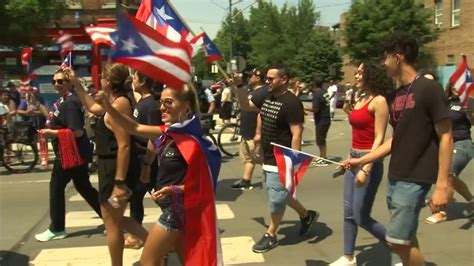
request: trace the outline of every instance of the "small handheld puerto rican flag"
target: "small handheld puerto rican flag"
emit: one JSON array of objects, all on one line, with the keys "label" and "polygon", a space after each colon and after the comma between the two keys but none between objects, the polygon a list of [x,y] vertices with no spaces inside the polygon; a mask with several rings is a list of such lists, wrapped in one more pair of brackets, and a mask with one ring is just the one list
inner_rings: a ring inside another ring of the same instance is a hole
[{"label": "small handheld puerto rican flag", "polygon": [[61,65],[60,66],[61,70],[62,69],[69,67],[72,67],[72,55],[71,53],[73,52],[69,52],[69,53],[64,59]]},{"label": "small handheld puerto rican flag", "polygon": [[280,180],[283,185],[289,192],[293,197],[296,197],[296,187],[301,181],[303,176],[306,171],[308,166],[311,162],[313,157],[309,155],[293,149],[273,143],[271,144],[274,145],[274,156],[276,160]]}]

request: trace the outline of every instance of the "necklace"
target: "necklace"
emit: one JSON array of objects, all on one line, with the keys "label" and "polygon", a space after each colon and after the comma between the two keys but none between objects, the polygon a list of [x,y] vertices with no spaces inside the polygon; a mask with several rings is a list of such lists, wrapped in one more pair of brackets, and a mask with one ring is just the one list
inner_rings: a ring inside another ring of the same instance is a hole
[{"label": "necklace", "polygon": [[[406,107],[408,96],[410,93],[415,82],[419,77],[417,74],[409,86],[406,93],[402,110],[400,110],[398,117],[396,117],[395,112],[395,110],[392,110],[392,117],[394,122],[398,122],[402,117],[406,109]],[[399,97],[398,92],[396,96],[395,95],[395,100]],[[394,108],[395,102],[392,105],[392,109]]]}]

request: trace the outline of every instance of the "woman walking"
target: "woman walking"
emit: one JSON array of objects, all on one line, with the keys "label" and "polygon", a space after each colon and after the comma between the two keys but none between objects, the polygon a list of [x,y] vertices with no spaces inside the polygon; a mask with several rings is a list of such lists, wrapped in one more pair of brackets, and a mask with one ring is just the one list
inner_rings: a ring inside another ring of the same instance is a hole
[{"label": "woman walking", "polygon": [[[389,115],[389,110],[387,102],[384,96],[390,88],[390,82],[381,66],[371,63],[361,63],[355,75],[356,83],[356,87],[363,91],[363,94],[355,104],[353,109],[349,114],[349,121],[352,127],[352,148],[350,154],[350,158],[358,158],[376,149],[383,143]],[[385,241],[386,228],[371,217],[371,211],[379,185],[382,179],[383,171],[383,161],[377,161],[354,169],[346,169],[344,177],[344,255],[330,265],[334,266],[343,265],[357,265],[356,258],[354,254],[355,241],[357,236],[358,226],[362,227],[375,237],[381,241]]]}]

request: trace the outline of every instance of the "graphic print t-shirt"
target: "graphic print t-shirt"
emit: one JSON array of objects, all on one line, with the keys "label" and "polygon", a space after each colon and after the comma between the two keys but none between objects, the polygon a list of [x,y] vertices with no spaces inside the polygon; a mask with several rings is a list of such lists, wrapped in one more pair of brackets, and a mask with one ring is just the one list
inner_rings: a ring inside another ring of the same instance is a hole
[{"label": "graphic print t-shirt", "polygon": [[435,124],[441,120],[449,117],[448,105],[447,100],[442,87],[438,82],[421,77],[415,80],[410,90],[410,84],[401,87],[395,91],[388,97],[390,109],[390,122],[394,130],[391,151],[391,156],[388,175],[390,179],[410,182],[435,183],[436,181],[438,169],[438,161],[439,139],[435,130]]},{"label": "graphic print t-shirt", "polygon": [[267,165],[276,166],[276,162],[273,151],[273,145],[269,144],[273,142],[287,147],[291,147],[292,134],[290,128],[290,124],[304,124],[304,112],[302,104],[295,95],[287,91],[282,95],[275,97],[270,94],[260,106],[258,102],[253,103],[261,110],[262,128],[262,147],[264,159],[262,164]]}]

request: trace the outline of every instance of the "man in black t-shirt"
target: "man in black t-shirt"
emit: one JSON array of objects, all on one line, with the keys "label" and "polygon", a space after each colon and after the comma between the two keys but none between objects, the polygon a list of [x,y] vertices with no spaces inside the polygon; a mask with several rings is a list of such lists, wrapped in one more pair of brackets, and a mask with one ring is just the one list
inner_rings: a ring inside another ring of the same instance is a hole
[{"label": "man in black t-shirt", "polygon": [[[239,153],[244,163],[244,170],[242,179],[233,184],[230,188],[237,189],[252,189],[251,180],[256,164],[261,164],[261,146],[259,142],[255,143],[254,140],[257,123],[257,116],[260,111],[258,108],[246,106],[245,107],[241,107],[240,132],[242,139]],[[268,94],[268,89],[264,84],[265,73],[260,68],[254,68],[250,74],[249,85],[251,91],[248,97],[249,100],[256,99],[260,99],[257,101],[262,101]]]},{"label": "man in black t-shirt", "polygon": [[288,205],[297,212],[300,217],[301,222],[300,235],[307,233],[320,214],[312,210],[308,210],[297,200],[290,194],[280,181],[276,160],[274,155],[272,142],[297,150],[301,149],[301,143],[304,119],[304,112],[302,104],[297,97],[288,90],[288,86],[289,76],[285,68],[281,66],[274,66],[269,69],[265,79],[270,93],[264,98],[258,99],[254,97],[249,101],[248,96],[241,83],[237,84],[232,80],[229,84],[237,85],[238,90],[234,87],[238,99],[242,106],[250,106],[259,108],[261,111],[257,118],[257,128],[254,141],[261,141],[263,153],[263,167],[265,185],[271,217],[271,222],[266,232],[260,240],[253,246],[252,250],[257,253],[263,253],[268,251],[275,247],[278,243],[276,234],[280,223],[284,214],[286,205]]},{"label": "man in black t-shirt", "polygon": [[401,86],[388,97],[390,109],[390,122],[393,128],[393,137],[388,140],[376,150],[359,159],[351,159],[345,162],[346,165],[352,167],[372,162],[391,153],[388,175],[389,183],[387,194],[387,204],[391,214],[391,219],[387,227],[386,240],[393,252],[401,258],[403,265],[424,265],[424,260],[419,248],[416,235],[420,211],[431,185],[436,184],[429,204],[433,212],[437,212],[446,206],[451,185],[448,181],[448,173],[452,156],[452,141],[451,122],[449,116],[447,102],[440,84],[434,81],[418,76],[413,66],[418,53],[418,46],[416,42],[411,36],[401,35],[388,40],[385,45],[385,65],[389,76],[396,78]]},{"label": "man in black t-shirt", "polygon": [[[329,97],[327,91],[322,89],[322,81],[318,80],[315,80],[313,85],[314,87],[312,102],[312,108],[304,108],[308,111],[313,112],[313,116],[314,120],[316,136],[316,143],[319,149],[320,153],[320,157],[327,158],[327,148],[326,143],[327,133],[330,127],[331,123],[331,119]],[[327,166],[328,164],[322,160],[314,161],[314,165],[319,166]]]}]

